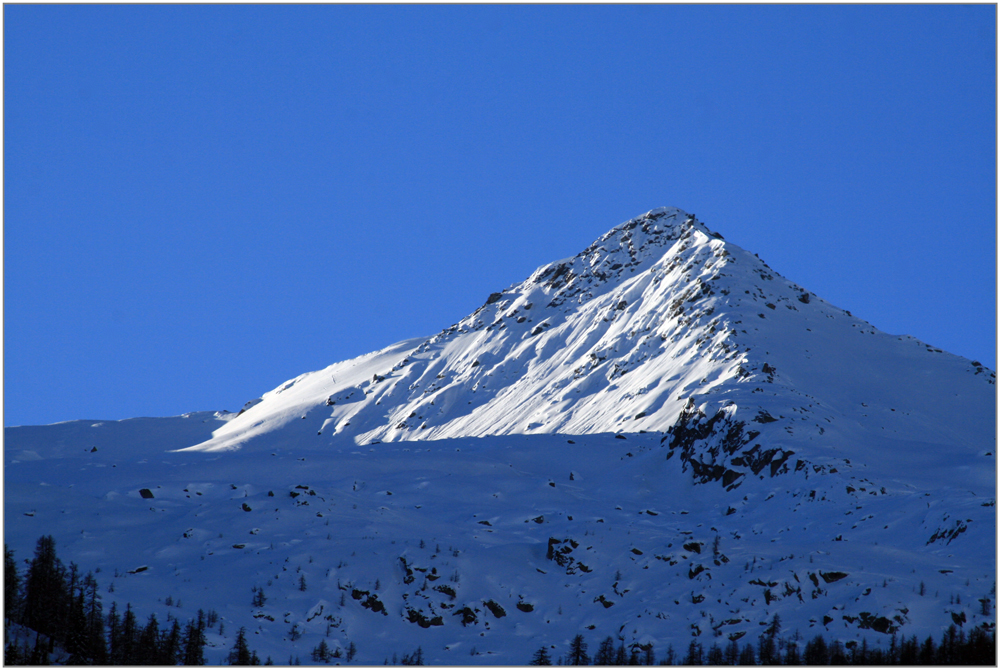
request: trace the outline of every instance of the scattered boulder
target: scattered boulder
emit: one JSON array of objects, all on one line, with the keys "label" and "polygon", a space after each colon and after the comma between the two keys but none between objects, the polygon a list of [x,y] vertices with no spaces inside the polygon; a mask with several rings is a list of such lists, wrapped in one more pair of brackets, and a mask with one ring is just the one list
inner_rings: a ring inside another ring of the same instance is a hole
[{"label": "scattered boulder", "polygon": [[490,599],[483,603],[486,608],[497,618],[501,618],[506,616],[506,612],[503,607],[498,604],[494,600]]},{"label": "scattered boulder", "polygon": [[474,610],[467,606],[457,610],[454,614],[454,616],[461,616],[462,620],[461,622],[464,627],[470,624],[474,625],[478,622],[477,611],[479,610]]},{"label": "scattered boulder", "polygon": [[753,421],[764,424],[765,423],[775,422],[778,421],[765,410],[760,410],[757,415],[753,420]]}]

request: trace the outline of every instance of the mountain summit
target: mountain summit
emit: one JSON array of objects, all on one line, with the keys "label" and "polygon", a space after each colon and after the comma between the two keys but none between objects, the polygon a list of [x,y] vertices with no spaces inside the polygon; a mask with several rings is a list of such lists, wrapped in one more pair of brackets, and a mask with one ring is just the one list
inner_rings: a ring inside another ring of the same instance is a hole
[{"label": "mountain summit", "polygon": [[574,257],[542,266],[522,282],[491,294],[475,312],[432,337],[411,340],[292,379],[235,412],[202,412],[167,418],[5,428],[5,539],[20,559],[29,556],[38,536],[54,534],[65,556],[109,581],[104,605],[131,603],[138,615],[192,619],[201,608],[219,614],[207,630],[206,662],[219,664],[244,628],[261,658],[323,660],[325,652],[369,666],[417,657],[435,665],[522,664],[543,651],[558,660],[575,638],[652,661],[740,653],[747,642],[801,654],[818,634],[838,649],[880,648],[904,663],[916,661],[917,638],[954,640],[995,630],[995,372],[907,336],[886,334],[795,284],[680,209],[663,207],[617,226]]},{"label": "mountain summit", "polygon": [[944,352],[911,337],[888,335],[780,276],[756,256],[727,241],[690,215],[676,208],[660,208],[616,226],[576,256],[542,266],[522,282],[490,295],[483,307],[432,337],[409,341],[293,379],[255,401],[208,440],[190,449],[211,451],[247,447],[274,437],[309,446],[542,433],[577,434],[680,430],[703,417],[713,425],[712,436],[724,426],[751,425],[757,438],[718,453],[708,444],[704,459],[688,453],[698,471],[731,478],[747,474],[742,449],[762,445],[753,469],[795,467],[791,454],[814,465],[841,466],[877,445],[880,451],[930,459],[943,445],[978,454],[992,451],[995,374],[976,363]]}]

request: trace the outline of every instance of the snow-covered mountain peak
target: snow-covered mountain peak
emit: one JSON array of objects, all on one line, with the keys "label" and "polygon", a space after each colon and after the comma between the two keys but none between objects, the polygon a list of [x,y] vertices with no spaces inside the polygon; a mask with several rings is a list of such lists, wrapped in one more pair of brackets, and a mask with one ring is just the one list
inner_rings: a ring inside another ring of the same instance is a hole
[{"label": "snow-covered mountain peak", "polygon": [[[284,441],[336,445],[510,434],[665,431],[696,416],[713,417],[723,410],[736,422],[761,422],[760,430],[793,452],[830,465],[833,452],[822,446],[872,432],[881,439],[886,428],[902,439],[944,443],[959,438],[972,445],[982,426],[948,420],[975,405],[987,417],[989,396],[978,389],[994,382],[994,373],[910,338],[887,335],[778,275],[760,259],[708,229],[693,216],[677,208],[660,208],[616,226],[574,257],[541,266],[525,280],[493,294],[472,314],[430,338],[413,340],[291,380],[263,396],[194,450],[224,450],[246,447],[279,429]],[[925,379],[955,379],[956,390],[942,395],[926,387]],[[713,467],[731,468],[730,457],[710,456]]]},{"label": "snow-covered mountain peak", "polygon": [[[572,299],[578,304],[599,294],[601,286],[612,286],[634,274],[681,253],[694,244],[706,244],[710,239],[722,237],[709,231],[691,215],[679,209],[666,207],[656,209],[616,226],[574,257],[541,266],[525,281],[498,294],[491,294],[489,303],[501,301],[509,295],[514,298],[537,290],[546,295],[555,306]],[[687,244],[676,245],[683,239]]]},{"label": "snow-covered mountain peak", "polygon": [[680,209],[662,207],[618,225],[575,256],[540,267],[524,280],[492,294],[473,313],[431,337],[416,338],[291,379],[232,413],[199,412],[180,417],[16,428],[5,431],[5,528],[22,558],[38,534],[55,533],[73,558],[115,575],[107,596],[158,613],[181,595],[188,609],[218,606],[227,621],[209,636],[211,662],[220,659],[237,630],[253,631],[262,656],[306,653],[322,641],[341,652],[357,644],[362,664],[388,663],[391,654],[422,648],[432,664],[522,664],[539,644],[557,653],[580,631],[593,643],[610,633],[634,649],[752,641],[779,617],[793,638],[822,634],[838,644],[895,646],[892,636],[939,636],[950,626],[991,630],[995,624],[995,372],[910,337],[884,333],[790,281]]}]

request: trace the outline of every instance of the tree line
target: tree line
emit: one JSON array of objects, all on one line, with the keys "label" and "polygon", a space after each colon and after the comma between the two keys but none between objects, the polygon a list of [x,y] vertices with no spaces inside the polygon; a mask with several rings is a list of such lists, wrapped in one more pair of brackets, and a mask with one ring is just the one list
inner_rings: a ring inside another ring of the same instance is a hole
[{"label": "tree line", "polygon": [[534,654],[528,665],[825,665],[996,665],[995,628],[976,627],[967,632],[953,624],[943,633],[938,643],[930,635],[921,643],[916,636],[898,638],[893,634],[888,648],[869,648],[866,640],[843,643],[837,640],[828,643],[821,634],[804,643],[797,632],[787,639],[780,636],[780,618],[776,615],[755,646],[751,640],[741,644],[735,639],[721,645],[715,641],[708,647],[693,639],[683,654],[677,652],[669,644],[658,664],[653,644],[633,644],[626,648],[625,643],[608,636],[601,640],[592,657],[588,652],[588,646],[583,635],[575,635],[565,654],[554,659],[548,647],[542,646]]},{"label": "tree line", "polygon": [[[76,665],[204,665],[205,631],[217,617],[213,611],[207,615],[201,610],[184,625],[170,614],[162,628],[154,613],[142,624],[129,603],[121,613],[114,602],[105,616],[97,582],[92,572],[82,575],[77,565],[71,562],[68,569],[57,556],[54,537],[44,536],[37,541],[35,553],[24,576],[20,575],[12,552],[4,545],[4,612],[5,622],[4,665],[46,665],[57,648],[66,653],[65,663]],[[246,646],[245,630],[241,628],[227,662],[234,665],[261,664],[257,655]]]}]

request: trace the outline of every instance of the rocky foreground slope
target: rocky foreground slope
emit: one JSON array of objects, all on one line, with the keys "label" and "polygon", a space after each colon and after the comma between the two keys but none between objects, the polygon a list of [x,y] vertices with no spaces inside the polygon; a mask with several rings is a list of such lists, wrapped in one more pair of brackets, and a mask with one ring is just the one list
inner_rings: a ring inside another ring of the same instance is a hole
[{"label": "rocky foreground slope", "polygon": [[[948,625],[992,627],[995,616],[995,373],[907,336],[889,335],[808,293],[679,209],[658,209],[616,227],[577,256],[539,268],[529,279],[493,294],[470,316],[430,338],[412,340],[290,380],[233,414],[224,412],[113,422],[86,421],[5,429],[5,541],[26,559],[40,534],[54,534],[63,554],[115,587],[103,598],[182,618],[199,608],[218,610],[225,627],[209,635],[221,658],[240,625],[255,633],[250,645],[280,662],[297,655],[305,662],[321,639],[332,648],[358,647],[357,663],[377,664],[421,647],[426,662],[524,664],[541,645],[559,656],[576,633],[656,648],[756,638],[777,613],[787,631],[884,646],[892,635],[938,636]],[[252,587],[268,594],[264,605],[252,606]]]}]

